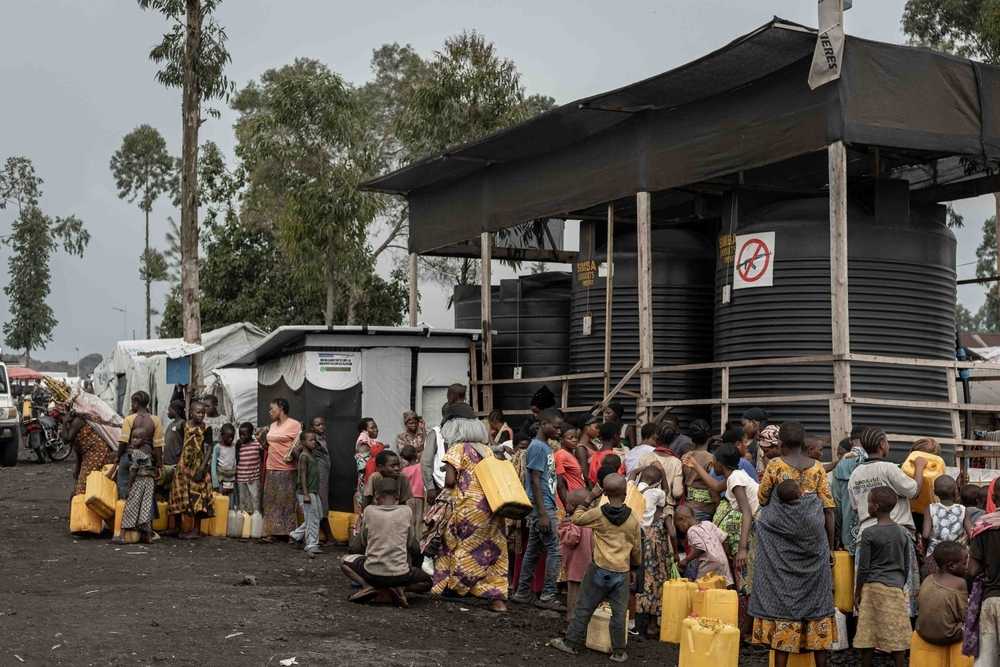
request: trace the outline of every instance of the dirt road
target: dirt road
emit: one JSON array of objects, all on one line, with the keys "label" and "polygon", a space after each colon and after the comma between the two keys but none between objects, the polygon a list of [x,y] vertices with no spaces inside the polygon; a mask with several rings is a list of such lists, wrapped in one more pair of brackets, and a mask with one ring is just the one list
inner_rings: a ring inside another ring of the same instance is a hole
[{"label": "dirt road", "polygon": [[[514,605],[510,614],[496,615],[475,604],[416,596],[409,611],[383,606],[359,606],[346,601],[350,588],[337,566],[342,551],[333,548],[314,560],[285,544],[268,545],[228,539],[204,538],[192,543],[165,538],[149,546],[114,546],[106,539],[74,537],[67,532],[72,463],[42,465],[23,463],[14,468],[0,468],[0,665],[274,665],[293,656],[299,665],[497,665],[535,663],[550,665],[608,665],[606,656],[589,652],[573,660],[544,647],[544,641],[565,629],[560,615]],[[649,640],[628,647],[632,663],[678,664],[676,647]],[[766,653],[745,653],[740,665],[767,665]],[[837,664],[855,664],[852,656],[840,655]],[[244,585],[246,576],[255,578],[255,585]]]}]

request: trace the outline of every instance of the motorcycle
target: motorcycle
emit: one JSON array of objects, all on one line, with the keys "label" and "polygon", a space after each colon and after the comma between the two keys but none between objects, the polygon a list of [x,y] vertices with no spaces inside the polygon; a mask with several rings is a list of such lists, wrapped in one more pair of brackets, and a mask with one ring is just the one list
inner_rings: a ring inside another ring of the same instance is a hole
[{"label": "motorcycle", "polygon": [[70,444],[64,441],[60,435],[56,419],[46,411],[35,417],[33,411],[26,409],[21,423],[25,433],[25,446],[33,451],[39,463],[45,463],[47,459],[56,462],[65,460],[72,451]]}]

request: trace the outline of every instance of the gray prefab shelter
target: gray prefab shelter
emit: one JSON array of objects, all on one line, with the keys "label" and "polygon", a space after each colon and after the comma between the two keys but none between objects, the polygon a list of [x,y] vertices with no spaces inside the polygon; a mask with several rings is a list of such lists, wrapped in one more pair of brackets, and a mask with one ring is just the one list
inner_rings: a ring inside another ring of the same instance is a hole
[{"label": "gray prefab shelter", "polygon": [[[640,420],[691,407],[712,411],[719,426],[728,420],[732,406],[773,405],[839,440],[856,424],[886,424],[892,440],[903,444],[929,432],[971,457],[974,444],[959,422],[961,411],[992,411],[1000,407],[959,403],[954,373],[968,363],[953,359],[954,243],[939,203],[1000,191],[1000,68],[924,49],[846,37],[840,77],[813,90],[807,83],[818,35],[814,30],[778,18],[695,61],[640,82],[566,104],[512,128],[418,162],[367,183],[369,189],[406,196],[410,214],[410,249],[413,255],[468,255],[469,242],[479,240],[484,274],[482,390],[484,410],[492,406],[492,385],[524,380],[493,377],[488,283],[490,259],[513,255],[495,244],[492,233],[537,219],[581,219],[581,247],[576,255],[557,249],[524,251],[520,258],[575,262],[578,280],[594,283],[595,265],[606,264],[604,286],[614,281],[616,228],[628,227],[634,298],[638,358],[611,360],[624,347],[611,337],[625,320],[613,306],[616,289],[606,289],[604,328],[588,334],[603,339],[603,404],[613,397],[634,401]],[[698,292],[710,295],[714,330],[711,358],[686,358],[658,348],[654,333],[684,321],[658,305],[658,289],[677,286],[673,275],[656,282],[651,258],[667,252],[656,230],[681,230],[703,235],[716,264],[714,287],[699,277]],[[753,266],[771,267],[766,280],[741,290],[765,273],[736,274],[746,247]],[[594,377],[581,366],[554,380],[569,383]],[[663,383],[653,378],[711,374],[710,380]],[[595,404],[564,405],[564,409],[591,410]],[[711,395],[684,392],[693,385]]]},{"label": "gray prefab shelter", "polygon": [[277,397],[289,401],[291,416],[306,425],[314,417],[325,416],[333,469],[330,484],[331,508],[351,512],[356,473],[354,454],[359,422],[364,417],[374,417],[380,428],[379,440],[392,447],[403,428],[402,413],[411,409],[425,417],[429,427],[439,424],[447,387],[455,383],[467,385],[470,377],[470,348],[478,337],[477,331],[418,328],[341,326],[329,328],[318,326],[285,326],[277,329],[231,366],[256,367],[258,371],[258,424],[269,424],[269,403]]}]

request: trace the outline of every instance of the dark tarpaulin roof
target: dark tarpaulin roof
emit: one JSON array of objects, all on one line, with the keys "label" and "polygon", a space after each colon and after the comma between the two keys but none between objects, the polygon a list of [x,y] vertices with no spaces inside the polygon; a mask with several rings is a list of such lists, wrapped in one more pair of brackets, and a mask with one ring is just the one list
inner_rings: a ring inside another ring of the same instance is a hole
[{"label": "dark tarpaulin roof", "polygon": [[539,217],[558,217],[644,190],[656,191],[695,183],[817,151],[835,140],[941,154],[1000,156],[1000,118],[994,117],[993,104],[1000,94],[1000,69],[929,51],[848,37],[841,79],[812,91],[806,82],[815,42],[815,31],[776,18],[764,26],[689,64],[631,85],[564,105],[526,122],[440,156],[428,158],[365,184],[370,190],[407,195],[410,208],[410,247],[414,252],[426,252]]}]

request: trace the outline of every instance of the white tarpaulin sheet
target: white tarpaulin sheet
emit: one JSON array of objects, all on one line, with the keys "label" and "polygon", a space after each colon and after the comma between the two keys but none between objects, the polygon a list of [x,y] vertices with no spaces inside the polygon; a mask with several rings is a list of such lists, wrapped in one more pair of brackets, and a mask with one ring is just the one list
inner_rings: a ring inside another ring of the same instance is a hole
[{"label": "white tarpaulin sheet", "polygon": [[231,415],[234,421],[234,425],[244,422],[249,422],[257,425],[258,408],[257,403],[258,375],[256,369],[228,368],[213,370],[214,384],[213,393],[221,398],[220,406],[226,414]]},{"label": "white tarpaulin sheet", "polygon": [[402,421],[402,412],[409,409],[411,396],[411,365],[412,354],[409,348],[371,348],[363,351],[362,415],[374,418],[380,429],[379,440],[394,448],[396,438],[403,428]]}]

